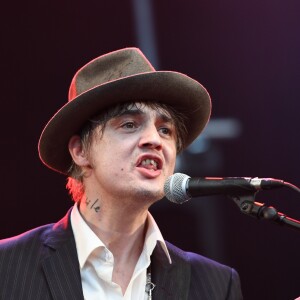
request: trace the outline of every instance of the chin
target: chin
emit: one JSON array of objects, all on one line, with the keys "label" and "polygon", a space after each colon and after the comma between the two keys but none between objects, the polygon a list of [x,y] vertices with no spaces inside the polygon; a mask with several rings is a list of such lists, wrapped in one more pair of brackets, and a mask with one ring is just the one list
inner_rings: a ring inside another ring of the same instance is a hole
[{"label": "chin", "polygon": [[152,203],[156,202],[164,197],[164,194],[162,190],[155,190],[155,192],[152,188],[152,190],[146,189],[140,189],[136,191],[135,195],[140,199],[144,201],[148,201]]}]

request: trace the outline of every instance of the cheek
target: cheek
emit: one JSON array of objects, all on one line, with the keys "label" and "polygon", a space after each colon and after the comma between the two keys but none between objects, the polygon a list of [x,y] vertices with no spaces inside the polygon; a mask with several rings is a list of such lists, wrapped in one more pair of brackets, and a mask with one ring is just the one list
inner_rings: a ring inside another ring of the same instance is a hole
[{"label": "cheek", "polygon": [[170,145],[167,149],[166,153],[165,151],[165,156],[167,160],[171,170],[174,170],[176,162],[176,158],[177,154],[176,147],[174,145]]},{"label": "cheek", "polygon": [[124,151],[123,152],[121,148],[116,145],[111,147],[106,147],[101,152],[99,157],[99,161],[103,169],[108,170],[106,171],[116,176],[121,176],[120,172],[124,172],[128,170],[130,163],[130,156],[125,154]]},{"label": "cheek", "polygon": [[173,160],[175,161],[171,164],[170,163],[169,174],[168,173],[169,177],[171,175],[174,173],[175,167],[176,164],[174,163],[177,161]]}]

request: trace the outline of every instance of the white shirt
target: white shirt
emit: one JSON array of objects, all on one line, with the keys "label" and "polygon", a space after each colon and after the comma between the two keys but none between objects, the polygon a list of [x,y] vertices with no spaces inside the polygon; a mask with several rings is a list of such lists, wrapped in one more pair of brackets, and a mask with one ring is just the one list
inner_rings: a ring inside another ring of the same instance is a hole
[{"label": "white shirt", "polygon": [[143,250],[139,258],[133,273],[132,277],[124,295],[122,293],[121,287],[112,281],[112,276],[114,264],[114,259],[113,255],[100,239],[96,235],[87,224],[82,217],[79,212],[77,205],[74,205],[71,214],[71,224],[74,234],[79,262],[80,268],[83,292],[85,300],[113,299],[114,300],[136,300],[147,299],[148,294],[145,293],[146,279],[146,271],[150,263],[150,257],[156,245],[157,241],[159,241],[171,265],[171,259],[164,240],[158,226],[149,212],[147,217],[148,225]]}]

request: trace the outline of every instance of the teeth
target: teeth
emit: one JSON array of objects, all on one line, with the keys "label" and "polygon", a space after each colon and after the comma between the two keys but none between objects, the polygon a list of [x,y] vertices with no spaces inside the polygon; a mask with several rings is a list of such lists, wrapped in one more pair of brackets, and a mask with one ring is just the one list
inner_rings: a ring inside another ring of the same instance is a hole
[{"label": "teeth", "polygon": [[142,164],[143,166],[151,164],[152,165],[157,168],[157,164],[158,166],[157,162],[152,159],[146,159],[142,161]]}]

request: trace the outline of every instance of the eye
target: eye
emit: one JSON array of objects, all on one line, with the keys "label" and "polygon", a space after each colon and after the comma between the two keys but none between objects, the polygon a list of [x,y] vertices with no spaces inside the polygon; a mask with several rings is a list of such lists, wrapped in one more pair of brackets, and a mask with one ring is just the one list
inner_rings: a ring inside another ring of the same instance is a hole
[{"label": "eye", "polygon": [[129,121],[124,123],[120,126],[123,128],[126,129],[134,129],[138,126],[134,123],[136,122]]},{"label": "eye", "polygon": [[169,137],[172,133],[172,130],[170,128],[166,127],[163,127],[158,130],[164,135],[169,135]]}]

